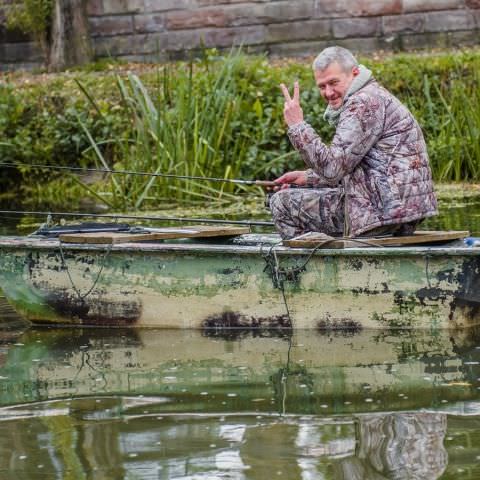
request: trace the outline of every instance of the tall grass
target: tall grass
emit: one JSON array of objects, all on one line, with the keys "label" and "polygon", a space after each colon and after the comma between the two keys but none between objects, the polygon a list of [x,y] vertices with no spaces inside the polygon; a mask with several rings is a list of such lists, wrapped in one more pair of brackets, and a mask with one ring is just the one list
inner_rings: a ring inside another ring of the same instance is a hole
[{"label": "tall grass", "polygon": [[[114,158],[110,160],[103,155],[101,146],[95,141],[85,125],[82,126],[91,143],[93,153],[99,165],[103,168],[189,176],[214,177],[229,179],[237,177],[241,163],[241,158],[245,158],[249,140],[242,130],[240,117],[241,113],[242,92],[237,85],[239,71],[244,60],[240,53],[234,51],[229,55],[218,60],[206,55],[200,64],[188,64],[168,65],[159,69],[151,94],[137,75],[130,74],[125,78],[117,77],[116,83],[125,115],[131,119],[131,131],[120,138],[108,139],[116,145]],[[206,181],[124,175],[111,175],[101,188],[96,191],[96,196],[112,207],[131,208],[138,209],[146,205],[171,203],[172,199],[193,201],[233,201],[232,184],[224,183],[212,184]],[[91,94],[82,86],[84,92],[99,112],[99,107]]]},{"label": "tall grass", "polygon": [[[433,82],[425,75],[424,80],[424,88],[427,106],[429,114],[432,118],[433,131],[430,135],[429,142],[434,177],[440,180],[468,181],[480,179],[480,74],[478,69],[474,69],[467,79],[459,66],[453,72],[447,83]],[[431,96],[437,96],[440,101],[435,104]]]}]

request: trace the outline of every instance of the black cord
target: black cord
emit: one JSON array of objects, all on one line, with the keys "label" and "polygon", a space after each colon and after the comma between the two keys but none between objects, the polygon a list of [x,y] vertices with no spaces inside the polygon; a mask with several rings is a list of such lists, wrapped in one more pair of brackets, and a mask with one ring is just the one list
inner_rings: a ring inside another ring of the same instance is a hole
[{"label": "black cord", "polygon": [[61,241],[59,241],[59,249],[62,263],[62,267],[65,269],[73,289],[78,296],[79,300],[83,302],[88,295],[92,292],[100,278],[102,272],[106,262],[106,260],[112,249],[113,243],[108,246],[103,257],[102,262],[96,277],[92,285],[85,294],[82,295],[72,279],[70,272],[66,263]]}]

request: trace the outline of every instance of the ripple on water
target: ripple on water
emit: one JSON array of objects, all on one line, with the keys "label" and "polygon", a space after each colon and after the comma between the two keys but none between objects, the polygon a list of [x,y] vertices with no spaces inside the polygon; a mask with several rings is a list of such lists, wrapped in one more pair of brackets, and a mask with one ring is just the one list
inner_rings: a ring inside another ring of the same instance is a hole
[{"label": "ripple on water", "polygon": [[[154,416],[137,411],[133,416],[132,411],[148,404],[159,406],[163,401],[152,397],[136,399],[131,397],[112,396],[95,398],[73,398],[68,403],[63,400],[0,408],[0,449],[5,450],[15,440],[15,453],[0,456],[1,479],[12,480],[24,473],[42,469],[44,475],[56,478],[61,471],[77,468],[77,474],[88,474],[89,465],[97,465],[108,478],[117,478],[119,469],[144,478],[154,478],[160,469],[165,478],[245,478],[270,478],[272,467],[288,479],[315,478],[337,479],[334,472],[345,471],[361,465],[363,471],[373,470],[379,461],[387,468],[397,471],[407,478],[413,478],[421,470],[425,478],[437,478],[442,474],[468,470],[472,476],[480,473],[478,450],[480,446],[480,404],[475,404],[477,414],[458,414],[466,411],[466,405],[459,404],[449,412],[436,411],[367,413],[354,415],[332,415],[321,417],[315,415],[229,414],[168,413]],[[79,438],[95,438],[95,449],[84,441],[78,442]],[[76,457],[84,459],[84,463],[70,463]],[[410,441],[405,443],[404,433],[408,429]],[[63,446],[58,443],[61,438],[68,443]],[[22,462],[12,463],[12,455]],[[462,449],[461,457],[454,454]]]},{"label": "ripple on water", "polygon": [[[286,478],[340,478],[336,473],[358,469],[371,473],[379,458],[388,470],[403,469],[404,478],[418,478],[415,466],[432,469],[427,478],[438,478],[440,470],[451,475],[459,468],[476,473],[480,426],[480,352],[477,339],[451,332],[391,332],[363,331],[349,337],[326,337],[310,332],[297,332],[292,339],[295,349],[288,350],[288,341],[244,335],[240,340],[206,338],[197,332],[51,329],[33,329],[4,339],[0,353],[0,449],[0,479],[17,480],[42,466],[44,478],[61,478],[67,470],[73,479],[90,475],[87,465],[95,465],[106,478],[159,478],[195,478],[270,478],[278,471]],[[407,431],[413,440],[407,453],[404,438],[395,436]],[[419,454],[434,460],[431,466]],[[373,453],[373,445],[382,445]]]}]

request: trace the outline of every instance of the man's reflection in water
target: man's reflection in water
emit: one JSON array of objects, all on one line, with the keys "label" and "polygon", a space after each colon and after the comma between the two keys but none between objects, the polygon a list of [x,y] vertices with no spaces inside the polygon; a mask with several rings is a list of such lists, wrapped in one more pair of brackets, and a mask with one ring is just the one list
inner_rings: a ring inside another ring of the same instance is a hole
[{"label": "man's reflection in water", "polygon": [[448,458],[443,443],[447,426],[447,419],[445,414],[420,412],[422,413],[399,413],[359,416],[357,427],[357,444],[356,455],[342,459],[334,464],[335,478],[341,480],[413,480],[417,479],[428,480],[438,479],[443,473],[447,466]]},{"label": "man's reflection in water", "polygon": [[284,478],[310,480],[321,478],[339,480],[437,480],[448,467],[448,456],[443,444],[447,429],[447,415],[441,413],[409,412],[399,413],[360,414],[349,417],[326,418],[317,423],[303,419],[299,424],[278,422],[268,425],[251,425],[244,429],[240,443],[234,446],[248,471],[248,479],[255,480],[269,478],[273,463]]}]

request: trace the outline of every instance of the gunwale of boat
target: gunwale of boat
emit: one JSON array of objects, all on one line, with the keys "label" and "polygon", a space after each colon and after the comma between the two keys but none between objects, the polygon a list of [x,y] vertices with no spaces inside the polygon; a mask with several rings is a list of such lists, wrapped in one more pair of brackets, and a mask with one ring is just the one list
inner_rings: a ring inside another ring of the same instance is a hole
[{"label": "gunwale of boat", "polygon": [[[319,249],[311,248],[294,248],[281,245],[280,240],[276,235],[260,235],[257,242],[253,239],[242,244],[240,239],[246,235],[240,235],[238,243],[223,240],[216,243],[187,240],[179,241],[171,241],[133,242],[113,244],[96,244],[64,243],[56,239],[37,237],[4,236],[0,237],[0,250],[30,249],[41,250],[49,250],[53,248],[61,248],[70,251],[104,251],[108,249],[115,252],[138,253],[171,252],[205,254],[231,254],[252,255],[265,254],[274,247],[276,254],[294,256],[300,255],[331,256],[392,256],[396,257],[407,256],[446,256],[480,256],[480,248],[466,246],[458,242],[443,245],[405,246],[392,246],[370,247],[362,246],[339,249],[323,248]],[[253,238],[257,235],[248,234]]]}]

